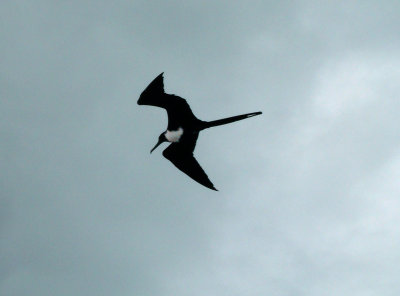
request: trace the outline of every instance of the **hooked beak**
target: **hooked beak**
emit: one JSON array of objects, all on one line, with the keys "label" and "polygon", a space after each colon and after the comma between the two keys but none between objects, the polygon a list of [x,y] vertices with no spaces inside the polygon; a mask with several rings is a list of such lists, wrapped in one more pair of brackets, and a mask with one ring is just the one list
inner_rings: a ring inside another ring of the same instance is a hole
[{"label": "hooked beak", "polygon": [[159,140],[155,146],[151,149],[150,153],[151,153],[164,141],[160,140]]}]

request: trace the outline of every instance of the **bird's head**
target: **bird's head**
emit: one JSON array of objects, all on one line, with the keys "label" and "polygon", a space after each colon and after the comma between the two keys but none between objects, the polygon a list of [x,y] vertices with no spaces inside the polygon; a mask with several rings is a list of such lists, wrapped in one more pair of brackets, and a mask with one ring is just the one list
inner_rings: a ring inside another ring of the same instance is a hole
[{"label": "bird's head", "polygon": [[165,135],[166,132],[162,132],[164,133],[161,133],[158,139],[158,141],[156,145],[154,146],[150,152],[151,154],[161,143],[166,142],[168,141]]}]

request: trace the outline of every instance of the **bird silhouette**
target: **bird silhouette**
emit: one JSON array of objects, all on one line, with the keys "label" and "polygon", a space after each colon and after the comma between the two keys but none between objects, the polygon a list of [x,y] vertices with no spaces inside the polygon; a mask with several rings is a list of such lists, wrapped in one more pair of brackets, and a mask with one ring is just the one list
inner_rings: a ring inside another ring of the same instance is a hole
[{"label": "bird silhouette", "polygon": [[197,161],[194,157],[193,153],[198,138],[199,132],[205,129],[230,123],[262,114],[262,112],[254,112],[221,119],[212,121],[203,121],[198,119],[193,113],[186,100],[178,96],[171,94],[165,94],[164,89],[163,72],[151,82],[141,94],[137,102],[140,105],[148,105],[163,108],[167,111],[168,119],[168,123],[167,130],[160,134],[158,141],[150,153],[154,151],[161,143],[166,142],[172,143],[163,151],[163,156],[172,162],[177,168],[202,185],[210,189],[217,191],[217,190]]}]

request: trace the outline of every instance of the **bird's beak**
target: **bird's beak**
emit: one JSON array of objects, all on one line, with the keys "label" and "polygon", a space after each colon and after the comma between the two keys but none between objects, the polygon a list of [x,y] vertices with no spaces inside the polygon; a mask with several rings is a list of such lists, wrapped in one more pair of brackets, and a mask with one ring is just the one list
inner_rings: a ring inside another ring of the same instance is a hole
[{"label": "bird's beak", "polygon": [[150,153],[151,153],[164,141],[160,140],[159,140],[155,146],[154,145],[153,149],[151,149]]}]

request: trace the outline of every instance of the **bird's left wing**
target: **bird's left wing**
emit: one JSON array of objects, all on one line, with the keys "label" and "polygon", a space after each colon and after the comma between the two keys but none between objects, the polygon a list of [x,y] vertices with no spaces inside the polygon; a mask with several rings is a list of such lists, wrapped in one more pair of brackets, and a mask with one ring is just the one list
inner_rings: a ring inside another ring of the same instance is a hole
[{"label": "bird's left wing", "polygon": [[163,152],[163,156],[169,160],[180,170],[199,183],[208,188],[217,191],[217,190],[212,183],[193,155],[194,147],[197,139],[198,133],[188,138],[184,139],[180,142],[170,144]]},{"label": "bird's left wing", "polygon": [[197,120],[186,100],[178,96],[170,94],[166,94],[164,91],[163,73],[161,73],[150,83],[142,93],[139,98],[137,102],[140,105],[145,105],[154,106],[158,107],[163,108],[167,111],[169,123],[168,124],[168,128],[177,128],[180,126],[189,124],[192,122]]},{"label": "bird's left wing", "polygon": [[140,105],[147,105],[159,107],[164,108],[166,108],[166,103],[167,103],[163,97],[165,93],[164,94],[164,90],[163,73],[161,73],[151,82],[141,94],[139,98],[137,103]]}]

